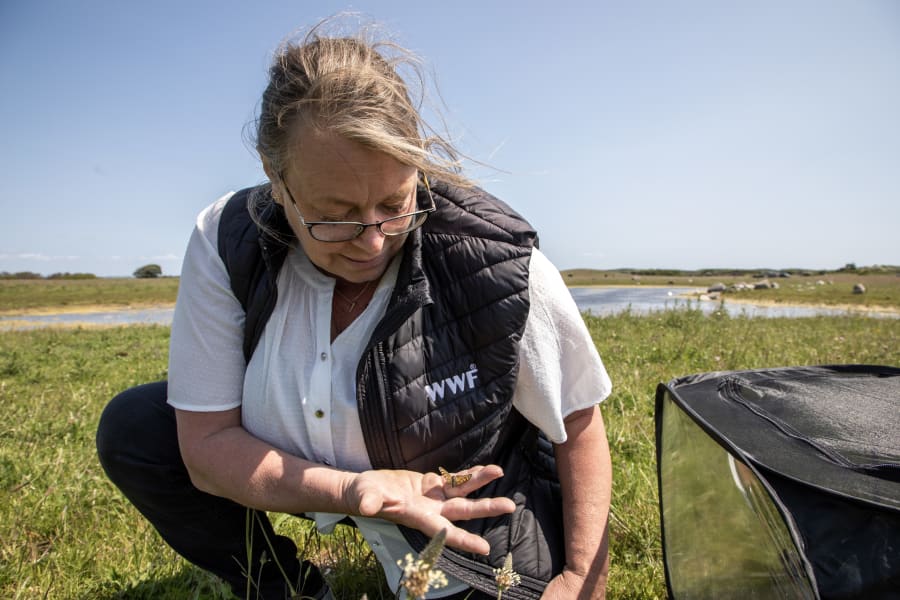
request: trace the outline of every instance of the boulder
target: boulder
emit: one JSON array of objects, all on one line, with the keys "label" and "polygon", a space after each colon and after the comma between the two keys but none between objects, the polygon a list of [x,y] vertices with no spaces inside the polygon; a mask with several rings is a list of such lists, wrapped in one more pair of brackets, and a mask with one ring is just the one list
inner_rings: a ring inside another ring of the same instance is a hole
[{"label": "boulder", "polygon": [[862,283],[858,283],[854,285],[852,292],[854,294],[863,294],[867,291],[865,287]]},{"label": "boulder", "polygon": [[768,279],[764,279],[754,285],[754,289],[768,289],[772,287],[772,286]]},{"label": "boulder", "polygon": [[710,293],[719,292],[723,292],[727,289],[724,283],[715,283],[708,288],[707,292]]}]

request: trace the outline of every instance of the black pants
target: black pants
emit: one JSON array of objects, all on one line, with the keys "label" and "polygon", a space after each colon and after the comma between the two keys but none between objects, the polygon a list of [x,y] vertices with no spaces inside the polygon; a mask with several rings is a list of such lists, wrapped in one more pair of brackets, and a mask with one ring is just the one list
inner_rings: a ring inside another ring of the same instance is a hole
[{"label": "black pants", "polygon": [[[228,583],[237,596],[244,597],[249,578],[259,589],[259,598],[286,598],[284,577],[272,560],[273,552],[285,573],[304,596],[314,596],[325,582],[315,566],[297,558],[297,548],[289,538],[276,535],[265,512],[251,510],[229,500],[202,492],[193,486],[181,457],[177,438],[174,408],[167,404],[167,383],[163,381],[131,388],[115,397],[104,410],[98,427],[97,445],[100,462],[110,479],[149,521],[172,548],[190,562],[217,575]],[[247,533],[248,517],[252,525],[252,548],[248,562]],[[468,600],[493,597],[474,591]],[[260,559],[264,550],[270,561],[261,568]],[[255,588],[250,597],[258,597]]]},{"label": "black pants", "polygon": [[[269,559],[275,556],[292,582],[299,583],[306,594],[314,595],[324,582],[313,565],[298,560],[296,546],[289,538],[276,535],[265,513],[248,509],[229,500],[202,492],[193,486],[181,457],[177,439],[174,409],[167,402],[167,382],[158,382],[130,389],[116,396],[103,411],[98,428],[97,445],[100,462],[110,479],[150,522],[173,549],[192,563],[215,574],[230,584],[236,595],[244,597],[249,580],[259,587],[259,597],[284,599],[285,595],[285,579],[273,561],[261,566],[260,560],[263,550]],[[248,560],[247,535],[248,517],[252,525],[252,546]],[[257,597],[255,588],[250,597]]]}]

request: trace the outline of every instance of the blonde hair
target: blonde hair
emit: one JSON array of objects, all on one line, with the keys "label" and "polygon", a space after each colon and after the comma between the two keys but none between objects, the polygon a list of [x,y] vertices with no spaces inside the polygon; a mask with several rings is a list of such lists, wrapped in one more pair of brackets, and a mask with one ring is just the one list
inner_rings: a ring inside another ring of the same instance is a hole
[{"label": "blonde hair", "polygon": [[[327,19],[310,29],[299,43],[288,40],[278,48],[269,71],[269,83],[263,95],[256,125],[256,150],[274,173],[282,173],[290,163],[292,149],[296,148],[298,131],[307,127],[332,132],[392,157],[402,164],[414,167],[429,178],[465,186],[472,185],[461,172],[458,154],[453,145],[427,124],[420,114],[424,94],[425,80],[419,59],[410,51],[387,39],[376,39],[377,28],[371,26],[359,27],[354,35],[327,35],[327,31],[345,16]],[[417,101],[413,102],[409,87],[400,72],[408,73],[417,93]]]}]

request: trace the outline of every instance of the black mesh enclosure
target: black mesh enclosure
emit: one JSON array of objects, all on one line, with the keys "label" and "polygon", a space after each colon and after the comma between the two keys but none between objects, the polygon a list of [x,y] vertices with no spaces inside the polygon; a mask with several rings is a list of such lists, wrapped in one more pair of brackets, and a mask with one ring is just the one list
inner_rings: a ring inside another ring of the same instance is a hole
[{"label": "black mesh enclosure", "polygon": [[669,596],[678,600],[728,598],[900,599],[900,368],[842,365],[708,373],[684,377],[658,386],[656,398],[656,439],[663,549]]}]

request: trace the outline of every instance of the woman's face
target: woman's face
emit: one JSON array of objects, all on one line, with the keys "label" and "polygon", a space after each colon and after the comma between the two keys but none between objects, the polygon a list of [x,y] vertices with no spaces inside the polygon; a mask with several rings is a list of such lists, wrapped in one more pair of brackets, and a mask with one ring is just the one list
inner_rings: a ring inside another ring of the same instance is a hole
[{"label": "woman's face", "polygon": [[[314,239],[298,217],[298,209],[305,222],[338,221],[377,222],[416,210],[415,203],[417,172],[415,168],[401,164],[391,157],[333,133],[305,129],[292,163],[282,174],[283,179],[280,183],[276,174],[268,173],[276,192],[277,201],[283,206],[286,215],[304,251],[314,265],[328,274],[352,283],[360,283],[379,279],[405,242],[407,235],[385,237],[376,227],[367,227],[357,239],[343,242],[324,242]],[[297,211],[291,205],[291,196],[296,203]]]}]

